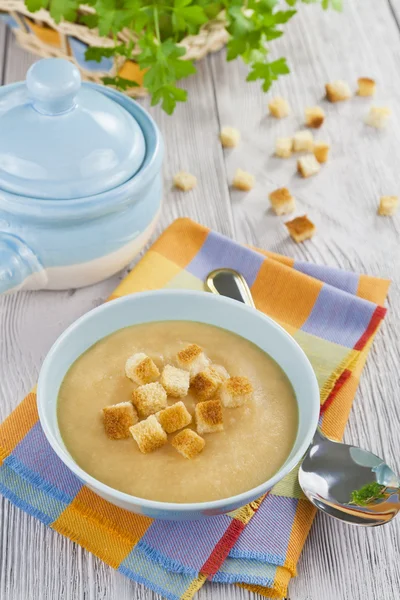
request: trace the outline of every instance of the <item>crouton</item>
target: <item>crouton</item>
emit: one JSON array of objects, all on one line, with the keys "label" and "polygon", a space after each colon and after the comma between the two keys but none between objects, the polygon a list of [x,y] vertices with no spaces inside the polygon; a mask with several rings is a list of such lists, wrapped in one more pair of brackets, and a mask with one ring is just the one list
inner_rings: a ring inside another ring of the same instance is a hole
[{"label": "crouton", "polygon": [[224,407],[229,408],[235,408],[241,406],[251,399],[253,392],[253,386],[247,377],[237,376],[236,377],[232,377],[223,383],[220,392],[220,398]]},{"label": "crouton", "polygon": [[216,375],[220,379],[221,383],[230,377],[230,376],[227,370],[221,365],[216,364],[212,364],[210,368]]},{"label": "crouton", "polygon": [[132,392],[132,401],[141,418],[145,418],[152,414],[153,414],[167,406],[167,394],[163,387],[160,383],[156,382],[155,383],[151,383],[140,386]]},{"label": "crouton", "polygon": [[274,211],[278,216],[290,213],[295,210],[295,200],[287,188],[283,187],[275,190],[269,194],[271,205]]},{"label": "crouton", "polygon": [[382,216],[393,216],[396,212],[398,208],[399,201],[397,196],[381,196],[378,210],[378,214]]},{"label": "crouton", "polygon": [[216,399],[198,403],[195,408],[195,414],[198,434],[218,432],[223,430],[223,422],[222,405],[219,399]]},{"label": "crouton", "polygon": [[216,392],[220,386],[222,382],[221,377],[218,373],[213,367],[209,367],[196,375],[191,382],[191,388],[195,393],[197,398],[201,400],[207,400],[213,397]]},{"label": "crouton", "polygon": [[173,179],[173,184],[174,182],[175,187],[183,191],[188,191],[196,187],[197,183],[197,178],[193,175],[189,173],[181,171],[176,174]]},{"label": "crouton", "polygon": [[306,215],[296,218],[291,221],[285,223],[289,233],[295,242],[299,243],[304,241],[304,240],[312,238],[316,231],[315,225],[310,221]]},{"label": "crouton", "polygon": [[171,441],[172,446],[183,456],[188,459],[193,459],[204,449],[205,445],[205,440],[194,431],[190,429],[185,429],[177,434]]},{"label": "crouton", "polygon": [[191,416],[183,402],[180,401],[156,413],[156,417],[166,433],[172,433],[190,424],[192,420],[192,416]]},{"label": "crouton", "polygon": [[317,160],[319,163],[323,163],[327,162],[330,148],[330,145],[325,142],[319,141],[314,144],[314,155]]},{"label": "crouton", "polygon": [[288,102],[284,99],[280,97],[276,97],[269,102],[268,107],[271,115],[276,118],[283,118],[289,115],[290,109]]},{"label": "crouton", "polygon": [[313,134],[307,130],[303,130],[295,133],[293,139],[293,150],[296,152],[305,151],[310,152],[313,150],[314,142]]},{"label": "crouton", "polygon": [[347,100],[351,97],[351,91],[349,85],[345,81],[337,80],[332,82],[325,85],[326,92],[326,96],[329,101],[334,103],[335,102]]},{"label": "crouton", "polygon": [[237,189],[244,191],[249,191],[253,188],[255,180],[254,176],[247,172],[239,168],[238,168],[235,173],[233,181],[233,186]]},{"label": "crouton", "polygon": [[298,159],[297,164],[297,169],[303,178],[307,178],[318,173],[320,169],[320,164],[315,157],[314,154],[308,154]]},{"label": "crouton", "polygon": [[146,454],[154,451],[167,443],[167,435],[154,415],[151,415],[146,419],[130,427],[129,431],[139,447],[140,452]]},{"label": "crouton", "polygon": [[290,137],[280,137],[276,139],[275,148],[275,155],[282,158],[289,158],[292,153],[293,143],[293,139]]},{"label": "crouton", "polygon": [[373,79],[364,77],[360,78],[358,78],[358,87],[357,94],[364,97],[371,96],[375,95],[376,89],[376,83]]},{"label": "crouton", "polygon": [[160,372],[158,368],[150,357],[143,353],[136,353],[127,359],[125,366],[125,372],[127,377],[136,383],[140,385],[153,382],[160,376]]},{"label": "crouton", "polygon": [[319,128],[323,124],[325,117],[325,113],[322,108],[318,106],[308,107],[305,110],[305,122],[306,126],[313,128]]},{"label": "crouton", "polygon": [[366,117],[365,121],[367,125],[380,129],[385,127],[389,118],[391,114],[391,109],[387,107],[382,107],[372,106],[369,111],[368,115]]},{"label": "crouton", "polygon": [[200,346],[196,344],[191,344],[185,348],[177,354],[177,362],[179,367],[184,370],[188,371],[191,379],[195,376],[201,371],[208,367],[211,361],[207,357]]},{"label": "crouton", "polygon": [[138,416],[136,411],[131,402],[123,402],[115,405],[107,406],[102,409],[103,419],[105,432],[108,438],[115,440],[129,438],[129,428],[138,422]]},{"label": "crouton", "polygon": [[166,365],[162,372],[160,382],[166,391],[168,395],[177,398],[181,398],[186,396],[188,392],[190,383],[190,377],[189,372],[175,367],[171,365]]},{"label": "crouton", "polygon": [[232,127],[228,126],[222,128],[220,134],[220,139],[223,147],[231,148],[237,146],[240,140],[240,132],[236,129]]}]

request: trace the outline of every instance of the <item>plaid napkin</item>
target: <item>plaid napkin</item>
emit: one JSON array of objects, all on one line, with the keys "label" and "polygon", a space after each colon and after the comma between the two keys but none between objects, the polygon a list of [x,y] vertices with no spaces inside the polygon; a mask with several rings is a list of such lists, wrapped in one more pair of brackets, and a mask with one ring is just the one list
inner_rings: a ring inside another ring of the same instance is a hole
[{"label": "plaid napkin", "polygon": [[[280,598],[285,596],[290,578],[296,574],[296,564],[316,513],[299,488],[296,470],[275,486],[267,496],[233,513],[193,522],[167,522],[129,513],[110,504],[94,494],[64,466],[48,445],[38,421],[35,392],[33,390],[0,427],[0,492],[13,503],[55,530],[76,542],[128,577],[145,585],[171,600],[188,600],[208,580],[239,585],[268,597]],[[187,219],[179,219],[168,228],[116,290],[111,299],[135,292],[160,288],[185,288],[203,290],[204,277],[211,270],[220,267],[232,267],[243,273],[252,291],[257,308],[278,321],[297,341],[309,357],[317,376],[321,392],[321,419],[324,433],[337,439],[342,436],[362,369],[374,336],[385,313],[383,305],[388,289],[388,281],[297,261],[278,255],[244,247]]]}]

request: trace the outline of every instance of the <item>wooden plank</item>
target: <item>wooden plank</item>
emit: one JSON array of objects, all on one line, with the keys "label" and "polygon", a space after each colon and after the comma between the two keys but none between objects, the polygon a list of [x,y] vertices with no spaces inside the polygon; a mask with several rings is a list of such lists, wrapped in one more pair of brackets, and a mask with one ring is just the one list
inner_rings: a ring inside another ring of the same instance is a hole
[{"label": "wooden plank", "polygon": [[[399,192],[397,175],[400,153],[398,146],[399,124],[396,118],[400,108],[399,31],[387,4],[364,0],[346,2],[344,14],[323,13],[314,6],[304,7],[288,27],[288,33],[274,45],[273,57],[288,56],[293,72],[290,77],[281,79],[270,95],[262,94],[257,83],[243,85],[247,69],[237,61],[226,66],[224,52],[211,57],[219,115],[222,124],[238,126],[244,139],[237,149],[224,153],[229,182],[236,168],[241,167],[255,174],[258,183],[249,195],[234,191],[231,195],[237,238],[302,259],[394,278],[388,317],[376,341],[363,376],[344,439],[371,449],[383,457],[399,472],[400,440],[396,433],[400,424],[398,367],[400,356],[395,331],[399,318],[399,294],[400,266],[395,249],[398,245],[400,221],[396,218],[389,222],[375,215],[379,194]],[[399,547],[400,521],[396,521],[386,528],[367,530],[347,527],[322,515],[318,515],[299,564],[299,576],[290,585],[290,600],[391,599],[400,590]],[[275,137],[290,134],[302,127],[304,106],[319,104],[327,111],[327,121],[316,136],[332,143],[332,159],[315,179],[303,180],[296,175],[295,159],[284,160],[273,157]],[[346,103],[331,105],[322,100],[324,85],[328,80],[345,79],[354,89],[357,77],[362,75],[374,77],[378,82],[377,104],[390,105],[395,115],[387,132],[378,132],[367,128],[362,122],[371,100],[356,98]],[[291,217],[278,218],[269,210],[268,193],[281,185],[288,185],[297,200],[297,214],[308,213],[318,226],[318,234],[312,242],[301,245],[293,244],[282,223]],[[287,97],[294,110],[294,115],[279,122],[268,116],[266,107],[269,98],[276,95]]]},{"label": "wooden plank", "polygon": [[12,83],[14,82],[23,80],[29,67],[39,58],[36,56],[20,48],[13,33],[10,29],[8,32],[7,39],[6,62],[4,66],[4,84]]},{"label": "wooden plank", "polygon": [[393,16],[397,23],[400,31],[400,4],[399,0],[388,0],[390,9],[391,9]]}]

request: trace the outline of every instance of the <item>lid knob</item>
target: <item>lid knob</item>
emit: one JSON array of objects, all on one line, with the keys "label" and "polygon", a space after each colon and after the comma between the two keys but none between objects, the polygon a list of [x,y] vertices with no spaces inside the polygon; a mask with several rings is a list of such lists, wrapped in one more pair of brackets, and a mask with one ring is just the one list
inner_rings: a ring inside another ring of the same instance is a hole
[{"label": "lid knob", "polygon": [[76,66],[65,59],[51,58],[41,60],[32,65],[28,71],[26,79],[27,90],[32,101],[34,109],[43,114],[52,116],[61,114],[72,110],[75,106],[75,98],[80,88],[81,83],[81,79],[79,71]]}]

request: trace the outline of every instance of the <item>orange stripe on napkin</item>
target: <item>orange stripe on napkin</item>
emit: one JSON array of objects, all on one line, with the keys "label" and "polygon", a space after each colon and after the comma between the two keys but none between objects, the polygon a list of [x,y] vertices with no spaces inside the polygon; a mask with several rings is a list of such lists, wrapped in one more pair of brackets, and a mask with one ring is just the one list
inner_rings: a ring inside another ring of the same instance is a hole
[{"label": "orange stripe on napkin", "polygon": [[36,392],[32,390],[16,408],[12,414],[0,425],[0,445],[3,449],[3,460],[7,454],[11,453],[18,444],[25,436],[38,420],[38,414],[36,400]]},{"label": "orange stripe on napkin", "polygon": [[[300,328],[306,321],[311,313],[318,296],[323,286],[322,282],[310,277],[305,277],[302,273],[278,263],[274,260],[266,260],[262,264],[256,279],[251,289],[257,308],[279,322],[284,322],[293,327]],[[286,276],[282,277],[282,269],[286,269]]]}]

